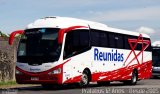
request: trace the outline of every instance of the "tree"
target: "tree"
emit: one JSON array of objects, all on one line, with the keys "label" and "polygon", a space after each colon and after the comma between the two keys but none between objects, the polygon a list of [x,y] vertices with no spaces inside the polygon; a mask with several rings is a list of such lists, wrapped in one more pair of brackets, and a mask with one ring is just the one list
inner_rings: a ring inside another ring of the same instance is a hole
[{"label": "tree", "polygon": [[8,37],[4,32],[3,34],[1,30],[0,32],[0,37],[6,37],[4,38]]}]

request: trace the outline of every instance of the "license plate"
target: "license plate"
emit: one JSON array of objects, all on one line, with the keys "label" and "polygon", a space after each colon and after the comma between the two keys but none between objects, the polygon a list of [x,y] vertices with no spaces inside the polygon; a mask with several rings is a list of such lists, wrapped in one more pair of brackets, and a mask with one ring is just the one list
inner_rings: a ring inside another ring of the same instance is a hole
[{"label": "license plate", "polygon": [[36,81],[40,79],[37,77],[31,77],[31,81],[32,80]]}]

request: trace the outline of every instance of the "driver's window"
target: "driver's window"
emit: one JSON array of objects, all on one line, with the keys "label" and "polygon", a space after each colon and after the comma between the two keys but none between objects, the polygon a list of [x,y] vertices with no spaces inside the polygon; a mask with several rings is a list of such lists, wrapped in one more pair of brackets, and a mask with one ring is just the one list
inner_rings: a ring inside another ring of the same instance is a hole
[{"label": "driver's window", "polygon": [[63,55],[64,59],[65,59],[78,54],[83,52],[87,50],[84,48],[88,48],[89,46],[89,30],[79,29],[81,30],[74,30],[67,33],[66,38],[64,50],[64,57]]}]

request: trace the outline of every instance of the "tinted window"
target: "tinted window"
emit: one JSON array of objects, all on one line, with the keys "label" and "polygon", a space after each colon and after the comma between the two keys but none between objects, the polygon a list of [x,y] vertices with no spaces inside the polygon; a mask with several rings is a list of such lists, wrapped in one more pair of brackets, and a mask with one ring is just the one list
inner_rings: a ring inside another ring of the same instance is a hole
[{"label": "tinted window", "polygon": [[20,41],[19,44],[17,55],[17,61],[19,62],[33,64],[40,64],[48,62],[53,62],[58,60],[60,56],[61,50],[61,46],[62,45],[58,44],[58,33],[59,29],[57,28],[38,28],[34,29],[29,29],[25,30],[25,32]]},{"label": "tinted window", "polygon": [[93,30],[92,30],[90,34],[91,36],[91,45],[94,46],[99,46],[99,32],[97,32]]},{"label": "tinted window", "polygon": [[152,58],[153,56],[152,61],[153,63],[152,64],[153,66],[160,67],[160,48],[158,47],[153,47],[152,52]]},{"label": "tinted window", "polygon": [[100,34],[99,38],[99,42],[101,47],[108,47],[108,37],[107,32],[102,32],[98,33]]},{"label": "tinted window", "polygon": [[[90,40],[92,46],[103,47],[115,48],[124,49],[129,49],[129,50],[131,49],[130,45],[128,41],[128,39],[133,39],[137,40],[138,38],[138,36],[134,36],[117,33],[111,32],[107,31],[109,32],[98,30],[92,29],[90,34],[91,38],[91,42]],[[142,48],[142,43],[138,43],[137,45],[136,42],[132,42],[131,45],[133,48],[134,46],[136,43],[136,47],[135,46],[134,50],[141,50]],[[150,44],[148,48],[147,47],[145,51],[151,51],[151,46]],[[143,38],[145,40],[149,40],[151,39],[145,38]],[[141,39],[142,41],[142,37]],[[145,45],[144,43],[143,45]]]},{"label": "tinted window", "polygon": [[64,58],[66,58],[76,55],[85,51],[89,48],[89,31],[87,30],[75,30],[68,32],[66,36],[65,46],[64,51]]},{"label": "tinted window", "polygon": [[125,49],[130,49],[130,46],[128,40],[129,37],[126,35],[124,37],[124,43]]},{"label": "tinted window", "polygon": [[80,31],[79,37],[79,41],[81,46],[88,46],[89,44],[89,33],[86,29],[86,31]]},{"label": "tinted window", "polygon": [[116,47],[115,42],[115,38],[114,33],[109,33],[109,47],[111,48],[115,48]]},{"label": "tinted window", "polygon": [[[129,44],[128,39],[133,39],[137,40],[138,38],[138,36],[134,36],[126,35],[124,37],[124,41],[125,49],[131,49],[131,48]],[[143,43],[139,43],[135,46],[137,47],[133,50],[142,50],[142,44]],[[147,51],[151,51],[151,44],[149,44],[149,46],[144,50]],[[150,39],[148,38],[140,38],[141,41],[142,39],[145,40],[149,40],[150,42]],[[134,47],[134,45],[138,42],[135,42],[131,43],[132,47]],[[143,44],[145,46],[147,44]]]},{"label": "tinted window", "polygon": [[[125,38],[125,49],[131,49],[130,44],[128,40],[130,39],[137,40],[139,38],[136,36],[125,35],[124,40]],[[138,42],[131,42],[131,46],[134,47],[135,45],[137,46],[133,49],[135,50],[138,50],[142,49],[142,44],[138,44],[140,43],[136,44]]]},{"label": "tinted window", "polygon": [[123,37],[121,34],[116,34],[115,37],[116,44],[116,48],[118,48],[123,49],[124,47],[123,40],[124,42]]},{"label": "tinted window", "polygon": [[[152,50],[151,45],[151,43],[149,45],[145,50],[146,51],[151,51]],[[144,38],[142,39],[147,40],[151,42],[150,39],[148,38]]]},{"label": "tinted window", "polygon": [[91,36],[91,44],[92,46],[103,47],[108,47],[108,32],[103,31],[99,30],[96,30],[92,29],[90,34]]}]

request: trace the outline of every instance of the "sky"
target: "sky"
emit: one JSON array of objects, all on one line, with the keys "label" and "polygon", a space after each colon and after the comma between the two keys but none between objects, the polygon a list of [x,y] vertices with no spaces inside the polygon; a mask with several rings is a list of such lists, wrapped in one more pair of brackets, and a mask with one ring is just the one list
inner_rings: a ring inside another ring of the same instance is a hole
[{"label": "sky", "polygon": [[137,32],[141,32],[150,35],[152,42],[159,40],[160,40],[160,0],[0,0],[0,31],[1,31],[7,34],[11,33],[13,31],[21,29],[25,29],[26,26],[37,19],[42,18],[48,16],[54,16],[71,17],[99,22],[107,25],[114,28],[118,28],[132,31]]}]

